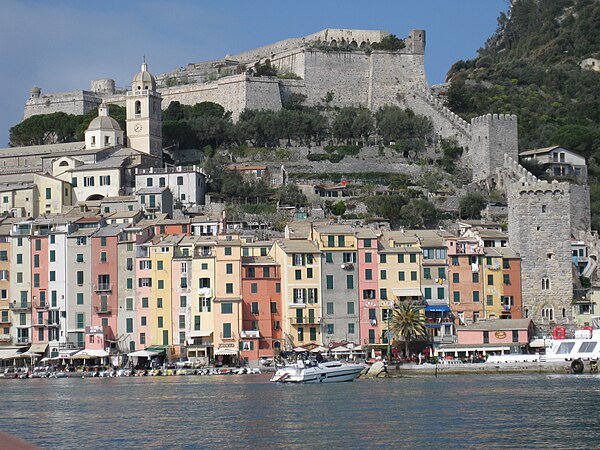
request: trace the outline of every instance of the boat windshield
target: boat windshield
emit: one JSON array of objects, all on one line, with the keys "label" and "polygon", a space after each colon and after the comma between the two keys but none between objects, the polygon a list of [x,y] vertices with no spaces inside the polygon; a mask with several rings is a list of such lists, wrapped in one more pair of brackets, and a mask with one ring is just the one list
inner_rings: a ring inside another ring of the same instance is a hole
[{"label": "boat windshield", "polygon": [[591,342],[583,342],[580,347],[579,350],[580,353],[592,353],[594,350],[597,344],[597,342],[593,341]]},{"label": "boat windshield", "polygon": [[561,343],[556,353],[559,354],[569,354],[572,350],[575,344],[574,342],[565,342]]}]

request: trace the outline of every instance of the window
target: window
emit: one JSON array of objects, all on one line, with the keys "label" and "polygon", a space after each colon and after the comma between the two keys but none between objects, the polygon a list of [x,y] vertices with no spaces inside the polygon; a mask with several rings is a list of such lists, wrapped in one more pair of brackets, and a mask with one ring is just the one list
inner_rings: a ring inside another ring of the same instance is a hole
[{"label": "window", "polygon": [[510,269],[510,260],[506,259],[503,259],[503,264],[502,262],[503,269]]},{"label": "window", "polygon": [[442,300],[444,299],[445,289],[442,287],[438,287],[437,290],[437,298],[438,300]]},{"label": "window", "polygon": [[90,177],[83,177],[84,187],[93,187],[94,185],[94,177],[92,176],[88,176]]},{"label": "window", "polygon": [[334,333],[334,324],[327,324],[326,329],[326,333],[331,335],[332,334]]},{"label": "window", "polygon": [[165,187],[166,185],[166,181],[165,177],[160,177],[159,180],[159,187]]},{"label": "window", "polygon": [[49,274],[49,281],[53,282],[56,281],[56,272],[54,271],[50,271]]},{"label": "window", "polygon": [[52,197],[52,189],[50,188],[46,188],[45,191],[45,196],[46,200],[50,200]]},{"label": "window", "polygon": [[40,275],[39,273],[35,273],[33,276],[33,285],[35,288],[39,288],[40,284]]},{"label": "window", "polygon": [[142,297],[141,301],[142,307],[143,308],[148,308],[149,304],[149,300],[148,297]]},{"label": "window", "polygon": [[385,288],[380,288],[380,299],[383,300],[387,300],[387,289]]},{"label": "window", "polygon": [[77,293],[76,296],[76,301],[77,305],[83,305],[84,303],[84,294],[82,293]]},{"label": "window", "polygon": [[133,318],[127,318],[126,321],[126,332],[128,333],[132,333],[133,331]]},{"label": "window", "polygon": [[405,273],[404,271],[400,271],[398,274],[398,280],[401,281],[405,281]]},{"label": "window", "polygon": [[256,283],[251,283],[251,293],[255,294],[258,293],[258,284]]},{"label": "window", "polygon": [[17,283],[23,283],[23,273],[21,272],[17,272],[17,274],[16,279]]},{"label": "window", "polygon": [[416,263],[416,256],[418,256],[414,253],[410,253],[409,255],[409,259],[410,263]]},{"label": "window", "polygon": [[399,254],[398,253],[397,258],[398,263],[404,263],[404,254]]},{"label": "window", "polygon": [[227,263],[226,266],[226,274],[233,274],[233,264],[231,263]]},{"label": "window", "polygon": [[480,292],[478,291],[473,291],[473,302],[479,302],[480,300]]},{"label": "window", "polygon": [[461,302],[460,301],[460,292],[458,291],[454,291],[453,294],[453,301],[457,303]]},{"label": "window", "polygon": [[195,315],[194,318],[194,330],[197,331],[201,330],[201,316],[197,315]]},{"label": "window", "polygon": [[35,254],[34,257],[34,265],[33,263],[34,268],[39,268],[40,266],[40,258],[38,254]]},{"label": "window", "polygon": [[[268,267],[263,267],[263,278],[270,278],[270,268]],[[311,277],[312,277],[312,268],[309,268]]]},{"label": "window", "polygon": [[366,300],[374,300],[376,297],[376,293],[374,289],[367,289],[363,290],[363,299]]},{"label": "window", "polygon": [[210,298],[203,298],[200,303],[201,303],[200,308],[200,312],[206,312],[210,313],[211,311],[211,302]]},{"label": "window", "polygon": [[303,342],[304,340],[304,329],[303,327],[299,327],[298,330],[298,338],[297,338],[299,342]]},{"label": "window", "polygon": [[145,333],[140,333],[140,345],[145,345],[146,343],[146,337]]},{"label": "window", "polygon": [[368,252],[366,253],[365,254],[365,263],[371,263],[372,261],[372,253]]},{"label": "window", "polygon": [[423,271],[423,278],[426,279],[431,279],[431,269],[429,268],[424,268]]},{"label": "window", "polygon": [[[519,341],[519,334],[518,330],[512,330],[512,342],[514,343],[518,343]],[[594,344],[595,346],[595,343]]]},{"label": "window", "polygon": [[551,285],[550,284],[550,279],[548,278],[542,278],[542,290],[549,290]]},{"label": "window", "polygon": [[453,283],[459,283],[460,281],[460,274],[458,273],[453,273],[452,275],[452,279]]},{"label": "window", "polygon": [[311,268],[307,268],[307,277],[308,279],[312,279],[313,277],[313,269]]},{"label": "window", "polygon": [[338,246],[341,247],[345,247],[345,236],[338,236]]},{"label": "window", "polygon": [[164,280],[158,280],[158,289],[164,289]]},{"label": "window", "polygon": [[275,289],[276,293],[280,293],[281,291],[281,283],[277,282],[275,286]]},{"label": "window", "polygon": [[99,179],[100,186],[108,186],[111,184],[110,179],[110,175],[103,175],[105,176],[100,176]]},{"label": "window", "polygon": [[51,262],[55,262],[56,260],[56,252],[54,250],[50,250],[49,255],[49,261]]},{"label": "window", "polygon": [[511,284],[510,279],[510,274],[504,274],[503,277],[503,282],[505,285],[509,285]]},{"label": "window", "polygon": [[226,283],[225,288],[226,286],[226,294],[233,294],[233,283]]},{"label": "window", "polygon": [[152,285],[152,278],[139,278],[138,281],[138,286],[141,287],[151,287]]},{"label": "window", "polygon": [[494,284],[493,275],[488,275],[487,278],[487,285],[492,285]]},{"label": "window", "polygon": [[159,328],[163,328],[163,318],[162,316],[158,316],[157,319],[157,327]]},{"label": "window", "polygon": [[77,271],[76,274],[76,283],[79,285],[83,285],[84,283],[84,272],[82,271]]},{"label": "window", "polygon": [[41,251],[41,241],[40,239],[36,239],[34,240],[35,244],[35,250],[37,251]]},{"label": "window", "polygon": [[157,308],[158,308],[162,309],[163,307],[163,299],[161,298],[157,298]]},{"label": "window", "polygon": [[416,281],[417,279],[417,271],[411,271],[411,281]]},{"label": "window", "polygon": [[431,288],[427,287],[425,288],[424,289],[424,296],[425,300],[431,300],[432,298],[432,292]]},{"label": "window", "polygon": [[347,275],[346,278],[346,288],[352,290],[350,289],[354,289],[354,282],[353,275]]},{"label": "window", "polygon": [[485,344],[489,344],[489,331],[483,331],[483,343]]},{"label": "window", "polygon": [[387,259],[387,255],[385,254],[380,254],[379,257],[379,262],[382,263],[386,263]]},{"label": "window", "polygon": [[84,314],[82,313],[77,313],[76,316],[76,328],[80,329],[83,328],[84,328]]},{"label": "window", "polygon": [[314,304],[318,303],[318,289],[316,288],[310,288],[307,290],[308,296],[308,303],[310,304]]},{"label": "window", "polygon": [[332,302],[327,302],[326,305],[326,314],[329,315],[333,315],[334,313],[334,303]]},{"label": "window", "polygon": [[228,246],[226,247],[224,247],[224,252],[225,256],[231,256],[232,254],[232,248]]},{"label": "window", "polygon": [[141,316],[140,320],[141,326],[146,326],[147,324],[147,317],[145,316]]},{"label": "window", "polygon": [[158,260],[157,263],[157,270],[163,270],[164,264],[163,266],[163,262],[162,260]]},{"label": "window", "polygon": [[365,280],[372,280],[372,269],[365,269]]},{"label": "window", "polygon": [[326,289],[330,290],[334,289],[334,282],[333,275],[326,275]]},{"label": "window", "polygon": [[233,304],[229,302],[225,302],[227,303],[221,303],[221,314],[232,314],[233,312]]},{"label": "window", "polygon": [[355,313],[355,303],[353,302],[347,302],[347,314],[350,315],[354,315]]},{"label": "window", "polygon": [[475,283],[479,283],[479,273],[475,272],[473,272],[472,275],[472,282]]},{"label": "window", "polygon": [[23,255],[21,254],[17,254],[16,257],[16,263],[18,264],[22,264],[23,262]]},{"label": "window", "polygon": [[489,306],[493,306],[493,295],[487,295],[486,300],[487,305]]},{"label": "window", "polygon": [[298,270],[295,270],[295,280],[301,280],[302,278],[302,271],[300,269],[296,269]]},{"label": "window", "polygon": [[178,176],[176,182],[178,186],[182,186],[183,184],[183,178],[182,176]]},{"label": "window", "polygon": [[148,260],[140,260],[139,262],[139,266],[140,270],[150,270],[152,267],[152,261]]},{"label": "window", "polygon": [[277,313],[277,303],[275,302],[270,302],[270,312],[273,313]]},{"label": "window", "polygon": [[330,252],[326,252],[325,255],[325,259],[326,263],[333,263],[333,254]]},{"label": "window", "polygon": [[223,338],[225,338],[227,339],[232,337],[231,324],[232,323],[223,323],[223,330],[222,335],[223,333]]}]

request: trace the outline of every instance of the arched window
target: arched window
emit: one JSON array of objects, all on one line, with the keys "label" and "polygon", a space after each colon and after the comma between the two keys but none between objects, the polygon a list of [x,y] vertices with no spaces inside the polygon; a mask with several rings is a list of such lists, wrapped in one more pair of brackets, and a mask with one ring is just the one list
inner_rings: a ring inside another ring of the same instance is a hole
[{"label": "arched window", "polygon": [[541,313],[542,319],[545,319],[549,321],[553,321],[554,319],[554,310],[552,306],[544,306],[546,307],[542,308]]},{"label": "arched window", "polygon": [[541,281],[541,289],[544,290],[550,290],[551,285],[550,283],[550,279],[546,277],[543,277]]},{"label": "arched window", "polygon": [[59,163],[59,167],[62,167],[69,166],[69,163],[66,161],[62,161]]},{"label": "arched window", "polygon": [[141,113],[141,100],[140,102],[139,100],[135,102],[135,113],[136,115],[140,115]]}]

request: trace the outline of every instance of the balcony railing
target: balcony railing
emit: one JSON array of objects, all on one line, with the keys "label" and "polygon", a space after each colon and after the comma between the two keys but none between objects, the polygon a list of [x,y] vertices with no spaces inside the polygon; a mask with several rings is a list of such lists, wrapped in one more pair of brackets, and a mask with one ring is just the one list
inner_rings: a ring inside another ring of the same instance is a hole
[{"label": "balcony railing", "polygon": [[233,332],[228,335],[225,335],[225,334],[221,332],[220,334],[220,338],[223,340],[235,340],[236,338],[236,334]]},{"label": "balcony railing", "polygon": [[9,308],[15,310],[26,310],[31,309],[31,302],[15,302],[9,304]]},{"label": "balcony railing", "polygon": [[112,314],[112,308],[108,306],[99,306],[101,307],[95,306],[94,308],[94,312],[97,314]]},{"label": "balcony railing", "polygon": [[320,317],[316,317],[306,316],[301,317],[295,316],[297,317],[292,317],[291,316],[290,321],[292,325],[309,324],[316,324],[321,322],[321,318]]},{"label": "balcony railing", "polygon": [[94,284],[93,287],[94,291],[99,292],[108,292],[112,291],[112,284],[110,283],[97,283],[99,284]]},{"label": "balcony railing", "polygon": [[54,319],[50,319],[52,320],[46,320],[46,325],[49,327],[59,327],[59,321]]},{"label": "balcony railing", "polygon": [[19,344],[30,344],[31,342],[31,338],[29,337],[19,337],[16,339],[16,343]]},{"label": "balcony railing", "polygon": [[243,338],[260,338],[260,334],[259,330],[244,330],[246,331],[241,331],[241,333],[240,337]]}]

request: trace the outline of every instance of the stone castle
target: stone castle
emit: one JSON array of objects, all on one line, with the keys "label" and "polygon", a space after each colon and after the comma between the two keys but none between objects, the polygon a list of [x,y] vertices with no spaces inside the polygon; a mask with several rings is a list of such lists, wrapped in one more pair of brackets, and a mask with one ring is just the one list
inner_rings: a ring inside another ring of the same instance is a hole
[{"label": "stone castle", "polygon": [[[190,104],[206,101],[218,103],[231,113],[235,121],[244,109],[278,110],[294,94],[302,95],[307,106],[323,104],[326,100],[334,107],[364,107],[374,111],[385,105],[395,105],[408,108],[431,119],[436,135],[441,138],[456,140],[465,150],[463,158],[472,171],[474,183],[505,192],[507,197],[510,241],[523,257],[523,303],[526,315],[541,325],[573,324],[572,304],[574,288],[578,281],[578,274],[574,274],[571,256],[571,240],[583,236],[589,248],[595,248],[595,238],[590,232],[589,189],[584,185],[540,181],[518,164],[518,144],[517,119],[515,115],[490,114],[465,121],[447,108],[430,91],[424,68],[426,34],[424,30],[412,30],[405,39],[405,48],[398,51],[371,50],[369,46],[390,34],[382,31],[327,29],[301,38],[289,39],[215,61],[194,64],[157,76],[157,89],[162,97],[162,109],[174,101]],[[42,94],[40,88],[34,87],[26,104],[24,117],[59,111],[81,115],[103,102],[124,105],[131,93],[116,89],[113,79],[92,80],[91,91]],[[248,70],[267,62],[281,74],[293,74],[293,77],[256,77]]]}]

